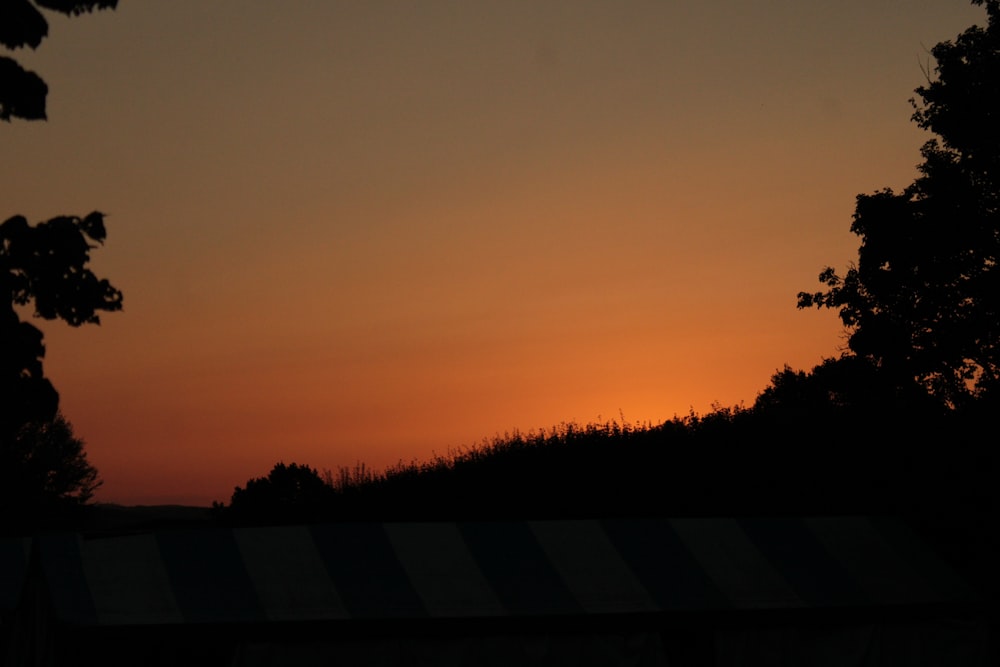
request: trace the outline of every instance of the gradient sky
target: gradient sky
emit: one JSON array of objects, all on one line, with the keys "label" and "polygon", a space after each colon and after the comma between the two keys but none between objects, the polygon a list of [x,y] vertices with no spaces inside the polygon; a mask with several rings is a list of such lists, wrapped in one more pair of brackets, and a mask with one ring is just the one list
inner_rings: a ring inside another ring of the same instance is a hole
[{"label": "gradient sky", "polygon": [[108,213],[108,242],[93,254],[93,268],[125,292],[125,310],[90,328],[35,321],[47,334],[46,372],[62,395],[62,407],[106,482],[97,500],[134,504],[227,502],[233,488],[282,460],[335,470],[362,461],[375,467],[448,452],[505,431],[608,419],[653,422],[721,405],[750,404],[782,365],[808,369],[844,345],[835,313],[795,310],[796,292],[820,288],[815,276],[828,263],[842,269],[857,253],[849,228],[855,195],[911,182],[925,135],[910,122],[912,90],[923,82],[930,47],[986,17],[964,0],[820,0],[399,2],[122,0],[118,10],[70,19],[51,15],[49,37],[37,51],[15,55],[49,83],[48,121],[0,125],[2,218],[21,213],[35,222],[61,214]]}]

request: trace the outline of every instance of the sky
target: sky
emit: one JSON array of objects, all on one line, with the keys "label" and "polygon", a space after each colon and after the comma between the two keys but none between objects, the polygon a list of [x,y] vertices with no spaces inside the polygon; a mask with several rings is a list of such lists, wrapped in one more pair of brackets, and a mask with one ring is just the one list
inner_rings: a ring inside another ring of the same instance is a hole
[{"label": "sky", "polygon": [[92,254],[92,269],[124,292],[124,310],[81,329],[35,319],[46,335],[45,372],[61,394],[61,407],[105,481],[98,502],[209,505],[283,460],[335,471],[362,462],[373,469],[454,452],[507,432],[609,420],[652,423],[721,406],[749,405],[783,365],[805,370],[844,349],[843,330],[835,312],[797,311],[796,293],[821,289],[816,276],[828,264],[843,270],[857,254],[858,239],[848,232],[856,195],[910,183],[926,135],[910,122],[912,90],[926,81],[930,47],[985,19],[984,11],[963,0],[717,0],[713,2],[560,0],[538,1],[121,0],[118,9],[69,19],[49,13],[50,37],[36,50],[13,54],[49,83],[48,121],[0,125],[0,219],[20,213],[35,222],[64,214],[107,213],[108,240]]}]

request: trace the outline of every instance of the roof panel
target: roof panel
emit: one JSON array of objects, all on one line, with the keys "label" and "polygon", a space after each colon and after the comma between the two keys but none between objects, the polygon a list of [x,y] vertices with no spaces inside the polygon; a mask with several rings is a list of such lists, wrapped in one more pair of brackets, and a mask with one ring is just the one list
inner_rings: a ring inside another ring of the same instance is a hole
[{"label": "roof panel", "polygon": [[823,606],[862,605],[870,602],[856,580],[847,570],[844,565],[829,553],[814,534],[804,525],[802,518],[787,518],[740,518],[738,522],[746,535],[767,560],[779,571],[805,605],[810,607]]},{"label": "roof panel", "polygon": [[578,614],[583,611],[548,559],[527,523],[520,521],[500,521],[496,522],[469,522],[458,524],[462,536],[496,594],[510,612],[517,615],[549,615]]},{"label": "roof panel", "polygon": [[276,526],[235,529],[234,535],[238,549],[264,614],[270,620],[295,620],[347,618],[349,614],[330,577],[309,530],[303,526]]},{"label": "roof panel", "polygon": [[690,550],[680,538],[667,519],[619,519],[603,521],[603,525],[613,544],[645,589],[649,592],[660,609],[668,611],[694,611],[728,609],[732,604],[705,571]]},{"label": "roof panel", "polygon": [[56,615],[62,620],[79,625],[97,625],[98,618],[93,598],[83,568],[83,563],[80,552],[80,537],[74,534],[53,534],[37,537],[43,576],[52,600]]},{"label": "roof panel", "polygon": [[648,591],[644,588],[610,540],[600,522],[592,520],[572,521],[541,521],[529,523],[533,532],[546,556],[583,609],[590,613],[628,613],[657,611],[658,607]]},{"label": "roof panel", "polygon": [[431,616],[444,617],[499,616],[507,613],[483,574],[454,523],[396,523],[386,525],[386,532],[400,562]]},{"label": "roof panel", "polygon": [[85,540],[79,544],[82,567],[100,624],[151,624],[183,622],[184,618],[177,603],[154,536],[147,534],[108,539]]},{"label": "roof panel", "polygon": [[401,564],[382,524],[374,523],[339,523],[309,526],[309,530],[329,575],[351,616],[362,618],[417,618],[429,615]]},{"label": "roof panel", "polygon": [[802,607],[803,603],[777,570],[754,545],[734,519],[720,518],[716,519],[672,519],[671,525],[698,562],[717,586],[736,608],[748,608],[752,609]]},{"label": "roof panel", "polygon": [[914,570],[912,565],[893,550],[867,517],[821,517],[807,519],[805,523],[830,554],[842,564],[864,593],[867,602],[873,604],[909,604],[936,601],[935,591]]},{"label": "roof panel", "polygon": [[21,596],[27,572],[32,540],[28,538],[7,538],[0,540],[0,572],[4,573],[0,580],[0,614],[6,615],[14,611],[17,606]]},{"label": "roof panel", "polygon": [[160,554],[180,609],[187,620],[193,622],[255,622],[265,618],[231,530],[192,530],[166,531],[156,534]]}]

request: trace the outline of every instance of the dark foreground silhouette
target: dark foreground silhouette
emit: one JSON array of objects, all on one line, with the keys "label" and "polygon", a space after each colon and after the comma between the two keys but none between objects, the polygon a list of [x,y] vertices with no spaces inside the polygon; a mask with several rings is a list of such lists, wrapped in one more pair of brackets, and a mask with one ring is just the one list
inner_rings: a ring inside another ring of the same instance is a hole
[{"label": "dark foreground silhouette", "polygon": [[377,474],[360,467],[324,475],[305,465],[279,464],[267,475],[236,489],[228,505],[215,504],[216,519],[234,525],[373,520],[394,521],[609,518],[613,517],[887,515],[902,516],[928,535],[953,562],[981,573],[982,581],[996,581],[991,559],[999,555],[997,523],[997,467],[994,441],[995,413],[992,405],[981,401],[961,410],[933,409],[933,404],[894,402],[891,384],[880,398],[877,377],[861,378],[865,365],[830,361],[810,373],[781,371],[752,408],[721,408],[705,416],[691,415],[658,425],[634,426],[613,422],[583,426],[567,425],[536,433],[508,435],[463,452],[424,463],[402,464]]}]

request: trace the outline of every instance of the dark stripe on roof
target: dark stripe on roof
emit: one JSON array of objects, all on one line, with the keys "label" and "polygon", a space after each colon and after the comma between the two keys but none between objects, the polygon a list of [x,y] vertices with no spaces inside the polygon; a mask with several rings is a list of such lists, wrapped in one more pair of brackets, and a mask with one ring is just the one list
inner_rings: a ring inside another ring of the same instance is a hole
[{"label": "dark stripe on roof", "polygon": [[0,580],[0,613],[5,614],[13,612],[19,602],[27,572],[28,550],[31,541],[21,538],[0,540],[0,572],[4,573]]},{"label": "dark stripe on roof", "polygon": [[682,542],[666,519],[621,519],[603,521],[604,529],[626,562],[662,610],[691,610],[726,609],[731,606],[727,598],[710,579],[701,566]]},{"label": "dark stripe on roof", "polygon": [[426,617],[428,613],[399,561],[381,523],[342,523],[310,526],[312,537],[330,576],[350,615],[360,618]]},{"label": "dark stripe on roof", "polygon": [[755,547],[735,520],[731,518],[675,518],[670,520],[670,525],[698,563],[727,599],[731,606],[745,609],[802,607],[802,601],[771,563]]},{"label": "dark stripe on roof", "polygon": [[867,517],[821,517],[808,519],[804,522],[829,552],[844,564],[851,576],[873,604],[901,604],[927,602],[923,582],[878,533]]},{"label": "dark stripe on roof", "polygon": [[61,620],[80,625],[94,625],[98,623],[98,617],[83,569],[78,540],[76,534],[53,534],[38,538],[42,566],[56,613]]},{"label": "dark stripe on roof", "polygon": [[864,592],[841,563],[832,556],[798,518],[740,518],[738,522],[755,547],[776,567],[802,600],[810,606],[863,605],[869,602]]},{"label": "dark stripe on roof", "polygon": [[467,545],[498,598],[511,613],[521,615],[580,614],[583,610],[550,562],[527,522],[508,522],[490,523],[459,523],[459,529]]},{"label": "dark stripe on roof", "polygon": [[919,538],[912,528],[899,519],[887,517],[871,517],[871,522],[890,546],[896,555],[910,565],[914,573],[919,573],[920,578],[926,587],[924,595],[937,601],[971,601],[979,596]]},{"label": "dark stripe on roof", "polygon": [[264,617],[232,532],[227,530],[189,530],[157,533],[157,540],[161,556],[178,605],[185,618],[192,622],[246,622],[263,621]]}]

